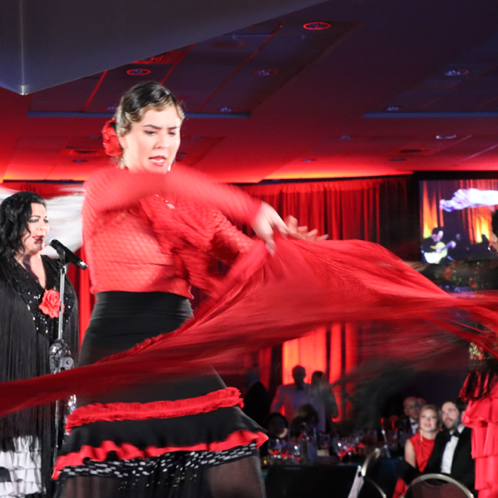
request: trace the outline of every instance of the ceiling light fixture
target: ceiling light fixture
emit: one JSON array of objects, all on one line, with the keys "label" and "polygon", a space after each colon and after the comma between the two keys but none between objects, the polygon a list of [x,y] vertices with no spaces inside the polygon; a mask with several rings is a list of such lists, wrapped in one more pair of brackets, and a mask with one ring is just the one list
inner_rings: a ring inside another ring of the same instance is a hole
[{"label": "ceiling light fixture", "polygon": [[128,75],[135,76],[140,76],[147,75],[151,73],[151,70],[142,68],[138,69],[139,68],[135,69],[131,69],[126,71]]},{"label": "ceiling light fixture", "polygon": [[465,75],[469,73],[469,71],[465,69],[453,69],[455,70],[450,70],[445,72],[444,74],[449,77],[453,77]]},{"label": "ceiling light fixture", "polygon": [[93,135],[95,136],[89,136],[88,138],[91,140],[98,140],[102,139],[102,136],[98,135]]},{"label": "ceiling light fixture", "polygon": [[303,28],[307,30],[325,30],[330,28],[331,24],[327,22],[311,22],[303,25]]},{"label": "ceiling light fixture", "polygon": [[116,111],[118,107],[116,106],[109,106],[104,109],[111,112],[115,112]]},{"label": "ceiling light fixture", "polygon": [[436,135],[435,139],[436,138],[438,140],[452,140],[458,137],[457,136],[456,134],[452,135]]},{"label": "ceiling light fixture", "polygon": [[352,138],[352,136],[347,135],[343,135],[339,138],[342,140],[351,140]]},{"label": "ceiling light fixture", "polygon": [[229,113],[233,112],[233,109],[229,107],[223,107],[219,109],[220,112],[225,113]]},{"label": "ceiling light fixture", "polygon": [[258,76],[272,76],[277,74],[278,72],[277,70],[271,69],[260,69],[262,70],[258,70],[254,71],[254,74]]},{"label": "ceiling light fixture", "polygon": [[395,112],[400,111],[404,109],[404,107],[395,105],[391,105],[393,106],[388,106],[383,109],[386,111],[391,112]]}]

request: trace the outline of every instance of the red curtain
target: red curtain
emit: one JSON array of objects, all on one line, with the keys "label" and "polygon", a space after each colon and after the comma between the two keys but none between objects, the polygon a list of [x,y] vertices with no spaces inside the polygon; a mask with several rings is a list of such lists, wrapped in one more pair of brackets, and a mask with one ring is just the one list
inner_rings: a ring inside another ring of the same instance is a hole
[{"label": "red curtain", "polygon": [[[322,233],[327,233],[331,239],[360,239],[380,243],[404,259],[418,259],[418,239],[417,198],[416,186],[411,177],[390,177],[373,179],[272,184],[265,185],[243,186],[244,190],[273,206],[283,217],[291,215],[297,218],[300,225],[316,228]],[[350,371],[361,361],[358,344],[361,339],[361,328],[352,324],[332,324],[329,328],[316,331],[305,337],[285,343],[281,355],[281,373],[271,378],[272,367],[262,367],[262,381],[274,391],[276,383],[292,383],[291,370],[294,365],[301,364],[306,368],[308,382],[314,370],[325,371],[331,384]],[[336,388],[335,392],[340,410],[340,419],[346,414],[348,407],[345,402],[348,388]]]}]

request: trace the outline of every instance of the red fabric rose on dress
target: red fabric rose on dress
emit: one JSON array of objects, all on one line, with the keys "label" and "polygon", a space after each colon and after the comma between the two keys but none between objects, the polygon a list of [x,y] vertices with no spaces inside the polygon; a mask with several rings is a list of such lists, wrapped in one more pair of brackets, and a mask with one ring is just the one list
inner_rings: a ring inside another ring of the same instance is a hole
[{"label": "red fabric rose on dress", "polygon": [[119,143],[118,137],[115,128],[115,118],[114,118],[106,122],[102,130],[103,144],[107,155],[112,156],[121,156],[123,153],[121,146]]},{"label": "red fabric rose on dress", "polygon": [[39,306],[40,310],[51,318],[58,318],[61,301],[60,303],[60,293],[52,289],[45,291],[42,301]]}]

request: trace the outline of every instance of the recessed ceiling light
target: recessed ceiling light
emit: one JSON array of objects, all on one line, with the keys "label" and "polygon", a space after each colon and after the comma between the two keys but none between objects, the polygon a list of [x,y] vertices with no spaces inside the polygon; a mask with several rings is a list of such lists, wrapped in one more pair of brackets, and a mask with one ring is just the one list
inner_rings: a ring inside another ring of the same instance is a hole
[{"label": "recessed ceiling light", "polygon": [[139,68],[135,69],[131,69],[126,71],[128,75],[134,76],[138,76],[147,75],[151,73],[151,70],[142,68]]},{"label": "recessed ceiling light", "polygon": [[87,159],[73,159],[73,161],[71,162],[78,163],[84,163],[88,161]]},{"label": "recessed ceiling light", "polygon": [[229,113],[233,112],[233,109],[229,107],[223,107],[219,109],[220,112],[225,113]]},{"label": "recessed ceiling light", "polygon": [[390,161],[393,162],[399,162],[406,161],[406,159],[404,158],[391,158]]},{"label": "recessed ceiling light", "polygon": [[342,140],[350,140],[354,137],[347,135],[343,135],[339,138]]},{"label": "recessed ceiling light", "polygon": [[327,22],[311,22],[303,25],[303,28],[309,30],[323,30],[331,28],[331,24]]},{"label": "recessed ceiling light", "polygon": [[93,135],[95,136],[89,136],[88,138],[92,140],[98,140],[102,139],[102,136],[98,135]]},{"label": "recessed ceiling light", "polygon": [[277,70],[271,69],[262,69],[260,70],[254,71],[254,74],[258,76],[270,76],[275,75],[279,72]]},{"label": "recessed ceiling light", "polygon": [[386,111],[391,112],[395,112],[400,111],[404,109],[404,107],[400,106],[392,105],[394,106],[388,106],[383,109]]},{"label": "recessed ceiling light", "polygon": [[439,140],[452,140],[458,137],[457,136],[456,134],[452,135],[436,135],[436,137],[435,138]]},{"label": "recessed ceiling light", "polygon": [[201,136],[191,136],[191,139],[194,140],[200,140],[204,138]]},{"label": "recessed ceiling light", "polygon": [[452,77],[465,75],[469,73],[469,71],[465,69],[453,69],[455,70],[450,70],[445,72],[444,74],[449,77]]},{"label": "recessed ceiling light", "polygon": [[306,158],[301,160],[303,161],[301,162],[313,162],[317,160],[313,158]]},{"label": "recessed ceiling light", "polygon": [[118,107],[116,106],[109,106],[105,108],[107,111],[114,112],[116,111]]}]

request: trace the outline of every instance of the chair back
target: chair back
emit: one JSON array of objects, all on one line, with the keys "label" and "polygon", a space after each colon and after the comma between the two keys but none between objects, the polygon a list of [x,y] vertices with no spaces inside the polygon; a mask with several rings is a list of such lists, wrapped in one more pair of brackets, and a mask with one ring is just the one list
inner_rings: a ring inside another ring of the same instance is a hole
[{"label": "chair back", "polygon": [[405,494],[405,498],[474,498],[471,492],[465,486],[449,476],[441,474],[426,474],[415,479],[408,487]]},{"label": "chair back", "polygon": [[384,451],[384,447],[380,448],[375,448],[373,452],[368,455],[363,464],[361,471],[361,475],[364,477],[376,478],[375,477],[377,470],[378,464],[383,455]]},{"label": "chair back", "polygon": [[363,484],[357,498],[387,498],[386,495],[379,485],[367,476],[363,476]]}]

